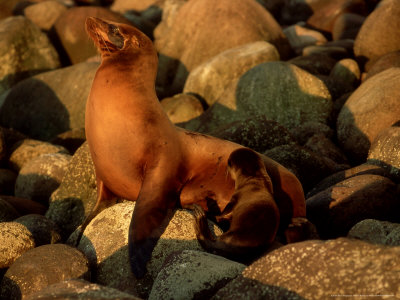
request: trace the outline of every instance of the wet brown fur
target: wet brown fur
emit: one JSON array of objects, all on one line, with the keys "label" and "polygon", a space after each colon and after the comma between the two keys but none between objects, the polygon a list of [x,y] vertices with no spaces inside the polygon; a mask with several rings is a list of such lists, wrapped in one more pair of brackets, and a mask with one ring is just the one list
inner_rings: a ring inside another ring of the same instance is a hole
[{"label": "wet brown fur", "polygon": [[[177,128],[170,121],[161,106],[155,92],[155,82],[158,60],[156,51],[152,43],[142,32],[131,26],[109,22],[96,18],[88,18],[86,22],[87,32],[101,52],[102,61],[94,79],[86,107],[86,135],[96,174],[98,194],[96,206],[83,223],[81,233],[93,217],[101,210],[115,203],[117,196],[136,202],[129,233],[129,252],[132,271],[139,278],[146,272],[146,264],[157,241],[161,234],[171,212],[178,203],[183,207],[197,204],[207,211],[209,203],[213,203],[222,212],[230,201],[235,190],[234,181],[230,176],[226,176],[228,157],[235,150],[243,147],[237,144]],[[281,227],[286,228],[293,216],[305,216],[305,202],[302,187],[297,178],[285,168],[267,157],[261,156],[274,188],[274,196],[281,214]]]},{"label": "wet brown fur", "polygon": [[274,200],[273,193],[273,186],[270,178],[266,170],[260,155],[248,148],[241,148],[232,152],[228,160],[228,171],[230,175],[235,181],[235,190],[230,202],[220,217],[216,217],[218,221],[224,220],[229,222],[229,230],[217,237],[213,236],[209,229],[206,215],[200,206],[194,205],[195,225],[196,234],[201,245],[207,250],[229,258],[241,261],[252,258],[252,256],[273,243],[278,230],[280,215],[279,210]]}]

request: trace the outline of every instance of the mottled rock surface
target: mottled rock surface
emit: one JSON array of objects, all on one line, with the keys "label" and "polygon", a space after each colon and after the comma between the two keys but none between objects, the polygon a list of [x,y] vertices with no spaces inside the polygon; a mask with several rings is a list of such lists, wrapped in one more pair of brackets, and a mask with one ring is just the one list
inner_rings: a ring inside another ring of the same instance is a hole
[{"label": "mottled rock surface", "polygon": [[81,252],[75,248],[62,244],[53,244],[51,245],[45,245],[32,249],[19,258],[6,272],[1,284],[1,297],[12,300],[24,298],[31,293],[36,292],[54,283],[60,282],[67,279],[83,279],[90,280],[90,274],[87,260]]},{"label": "mottled rock surface", "polygon": [[263,257],[244,270],[241,276],[232,281],[217,293],[212,299],[327,299],[336,295],[341,299],[345,299],[345,295],[385,295],[390,299],[400,298],[400,291],[398,285],[399,275],[398,271],[400,248],[396,247],[380,246],[355,240],[341,238],[325,242],[319,241],[309,241],[287,245]]},{"label": "mottled rock surface", "polygon": [[34,24],[23,16],[16,16],[0,21],[0,65],[2,66],[0,70],[0,94],[14,85],[21,80],[42,72],[60,67],[60,63],[58,55],[54,47],[50,42],[46,35]]},{"label": "mottled rock surface", "polygon": [[242,264],[212,254],[195,251],[186,250],[172,255],[168,257],[160,272],[156,278],[149,296],[149,300],[164,299],[208,299],[220,288],[240,274],[246,266]]},{"label": "mottled rock surface", "polygon": [[398,83],[400,79],[400,68],[391,68],[374,76],[360,85],[348,99],[341,110],[337,120],[337,132],[338,140],[348,156],[356,163],[360,163],[365,162],[372,142],[382,130],[386,129],[399,120],[400,108],[399,102],[400,100],[400,87]]}]

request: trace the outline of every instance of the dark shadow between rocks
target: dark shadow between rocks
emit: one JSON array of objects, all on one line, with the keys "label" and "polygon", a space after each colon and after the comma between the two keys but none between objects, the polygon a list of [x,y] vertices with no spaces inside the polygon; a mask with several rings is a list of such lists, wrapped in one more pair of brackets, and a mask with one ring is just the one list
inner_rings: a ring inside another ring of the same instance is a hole
[{"label": "dark shadow between rocks", "polygon": [[2,279],[1,284],[0,299],[3,300],[8,300],[12,299],[13,300],[22,299],[22,293],[19,284],[10,278],[5,276]]},{"label": "dark shadow between rocks", "polygon": [[35,78],[28,78],[15,85],[5,99],[4,103],[0,109],[0,124],[5,127],[16,129],[32,138],[42,140],[48,140],[54,137],[58,134],[66,131],[70,129],[69,114],[66,108],[52,89],[44,82]]},{"label": "dark shadow between rocks", "polygon": [[158,98],[161,99],[175,95],[182,92],[185,82],[189,74],[189,72],[182,62],[179,60],[159,53],[159,59],[157,76],[156,81],[156,90]]}]

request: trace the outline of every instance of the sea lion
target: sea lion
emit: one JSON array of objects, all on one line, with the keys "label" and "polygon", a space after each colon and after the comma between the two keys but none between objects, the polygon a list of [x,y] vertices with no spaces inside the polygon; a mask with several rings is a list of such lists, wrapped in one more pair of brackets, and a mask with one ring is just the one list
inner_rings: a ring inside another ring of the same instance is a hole
[{"label": "sea lion", "polygon": [[[102,62],[96,73],[86,107],[86,136],[95,169],[98,193],[97,204],[82,226],[82,231],[91,219],[102,209],[114,203],[116,197],[136,201],[129,232],[128,244],[131,267],[136,277],[142,277],[146,271],[146,264],[156,243],[168,221],[169,213],[179,204],[183,207],[198,204],[206,211],[213,205],[219,214],[224,209],[234,193],[234,181],[230,176],[226,176],[228,157],[235,150],[244,146],[201,134],[180,129],[172,124],[163,110],[155,92],[155,82],[158,60],[157,53],[150,39],[133,26],[105,21],[97,18],[89,17],[86,22],[86,30],[100,51],[102,58]],[[276,162],[262,155],[265,167],[272,181],[275,199],[281,213],[281,226],[287,227],[292,217],[305,216],[305,201],[302,187],[295,175]]]},{"label": "sea lion", "polygon": [[235,190],[230,202],[226,207],[221,216],[217,217],[217,221],[226,220],[229,224],[229,230],[217,237],[213,236],[208,226],[208,221],[203,209],[199,205],[194,205],[195,227],[197,238],[204,249],[232,259],[241,261],[251,259],[252,256],[273,243],[278,230],[280,215],[279,210],[273,196],[273,185],[260,156],[252,150],[247,148],[239,148],[231,153],[228,159],[228,165],[227,170],[232,178],[235,182]]}]

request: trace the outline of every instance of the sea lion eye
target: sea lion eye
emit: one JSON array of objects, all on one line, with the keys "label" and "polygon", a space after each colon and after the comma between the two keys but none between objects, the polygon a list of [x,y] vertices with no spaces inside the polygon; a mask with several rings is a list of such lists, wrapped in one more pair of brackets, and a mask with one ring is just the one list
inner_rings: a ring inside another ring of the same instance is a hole
[{"label": "sea lion eye", "polygon": [[118,27],[112,24],[108,24],[108,37],[110,42],[114,44],[117,48],[122,49],[124,45],[124,38],[121,34]]}]

